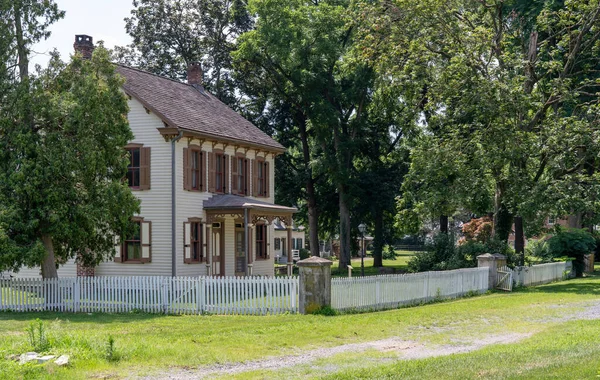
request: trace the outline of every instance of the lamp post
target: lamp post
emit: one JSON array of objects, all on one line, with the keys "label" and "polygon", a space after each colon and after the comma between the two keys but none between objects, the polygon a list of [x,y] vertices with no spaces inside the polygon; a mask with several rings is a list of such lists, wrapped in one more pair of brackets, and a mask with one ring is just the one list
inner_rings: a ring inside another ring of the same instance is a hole
[{"label": "lamp post", "polygon": [[358,227],[359,231],[361,235],[361,276],[364,277],[364,234],[366,230],[366,225],[362,222]]}]

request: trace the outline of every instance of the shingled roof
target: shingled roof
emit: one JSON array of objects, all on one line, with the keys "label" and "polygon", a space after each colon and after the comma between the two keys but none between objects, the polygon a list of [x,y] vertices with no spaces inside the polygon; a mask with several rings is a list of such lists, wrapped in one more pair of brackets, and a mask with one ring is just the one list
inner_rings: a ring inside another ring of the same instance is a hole
[{"label": "shingled roof", "polygon": [[187,131],[197,133],[204,137],[239,142],[279,152],[284,152],[285,148],[280,144],[207,91],[191,85],[155,75],[141,70],[121,65],[116,65],[116,71],[125,78],[124,91],[138,100],[159,117],[170,127],[174,127]]}]

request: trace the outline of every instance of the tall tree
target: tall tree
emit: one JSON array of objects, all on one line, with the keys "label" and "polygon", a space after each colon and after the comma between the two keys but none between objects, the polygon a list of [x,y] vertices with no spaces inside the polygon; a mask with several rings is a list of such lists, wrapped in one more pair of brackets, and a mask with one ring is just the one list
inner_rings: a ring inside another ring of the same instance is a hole
[{"label": "tall tree", "polygon": [[30,74],[28,66],[30,45],[49,35],[47,26],[63,15],[52,1],[16,1],[0,3],[3,25],[11,32],[7,51],[0,52],[4,67],[10,69],[13,62],[18,64],[18,74],[4,76],[2,85],[10,90],[2,94],[0,106],[0,220],[0,270],[41,265],[43,278],[57,277],[57,265],[76,255],[85,264],[94,264],[114,254],[114,235],[132,229],[129,219],[138,208],[138,202],[123,181],[128,160],[122,148],[132,137],[127,121],[127,102],[121,91],[122,82],[109,61],[107,51],[100,47],[90,62],[77,57],[68,65],[62,64],[55,54],[47,69],[34,75]]},{"label": "tall tree", "polygon": [[[522,240],[524,226],[547,208],[573,206],[583,197],[579,190],[574,197],[563,192],[551,193],[548,189],[581,187],[577,174],[582,171],[588,153],[593,156],[598,152],[596,143],[588,139],[597,133],[596,110],[597,102],[598,34],[594,32],[600,25],[598,4],[580,1],[567,2],[543,1],[530,2],[516,1],[442,1],[432,0],[417,2],[398,0],[387,3],[399,17],[397,27],[390,30],[388,44],[392,46],[405,40],[402,34],[407,27],[405,21],[422,31],[418,42],[413,43],[431,61],[438,72],[428,89],[428,106],[433,123],[450,127],[434,135],[458,154],[469,154],[474,148],[481,151],[483,174],[491,177],[495,191],[494,224],[496,236],[505,241],[511,229],[513,217],[517,217],[517,237]],[[587,176],[586,186],[596,186],[593,177]],[[549,205],[548,199],[554,199],[554,205]]]},{"label": "tall tree", "polygon": [[[337,190],[340,225],[340,267],[344,268],[350,263],[351,227],[350,219],[352,202],[351,180],[353,175],[353,156],[357,149],[356,138],[365,125],[365,112],[371,99],[370,91],[374,82],[374,71],[367,65],[348,58],[353,47],[354,28],[351,24],[349,1],[321,1],[317,2],[296,0],[284,3],[265,0],[249,1],[249,8],[257,17],[256,28],[240,37],[240,47],[234,54],[237,66],[240,71],[262,83],[268,83],[273,95],[293,106],[292,116],[301,136],[305,173],[311,173],[313,164],[310,149],[313,143],[322,153],[321,164]],[[311,212],[311,203],[317,203],[309,194],[309,217],[316,217],[316,210]],[[307,193],[315,178],[310,174],[306,176]],[[310,225],[311,231],[316,223],[316,218]]]},{"label": "tall tree", "polygon": [[236,105],[235,84],[231,76],[231,52],[234,48],[237,37],[242,33],[252,28],[252,21],[246,9],[246,0],[134,0],[131,17],[125,19],[127,32],[133,39],[131,46],[115,48],[116,58],[121,62],[134,65],[159,75],[181,80],[186,79],[187,67],[191,62],[201,61],[204,72],[204,85],[221,100],[230,105]]}]

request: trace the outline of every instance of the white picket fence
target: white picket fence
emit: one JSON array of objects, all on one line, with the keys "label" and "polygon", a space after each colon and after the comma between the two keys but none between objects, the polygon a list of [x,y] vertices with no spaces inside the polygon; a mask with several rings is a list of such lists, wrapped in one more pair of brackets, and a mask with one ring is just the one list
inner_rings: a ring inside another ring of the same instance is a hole
[{"label": "white picket fence", "polygon": [[440,299],[456,298],[471,292],[482,293],[488,290],[489,272],[488,268],[470,268],[447,271],[426,272],[410,274],[371,276],[367,277],[337,278],[332,279],[331,289],[332,293],[332,308],[340,311],[349,310],[380,309],[395,308],[400,306],[420,303]]},{"label": "white picket fence", "polygon": [[556,262],[554,263],[550,263],[534,265],[529,267],[515,267],[513,270],[513,279],[517,286],[530,286],[543,284],[561,280],[568,276],[572,268],[572,262]]},{"label": "white picket fence", "polygon": [[77,278],[39,279],[0,279],[0,311],[49,311],[72,312],[99,312],[120,313],[136,311],[152,313],[181,314],[248,314],[255,315],[278,314],[287,312],[296,313],[298,309],[298,278],[290,277],[269,278],[265,277],[175,277],[77,277]]}]

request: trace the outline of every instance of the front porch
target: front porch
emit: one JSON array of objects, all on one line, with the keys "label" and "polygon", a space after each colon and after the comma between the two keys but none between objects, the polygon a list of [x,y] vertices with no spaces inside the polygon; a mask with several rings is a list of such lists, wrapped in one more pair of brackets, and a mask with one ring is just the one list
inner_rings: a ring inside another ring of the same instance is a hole
[{"label": "front porch", "polygon": [[[231,276],[274,275],[274,222],[278,220],[283,222],[287,226],[292,226],[292,214],[298,212],[296,208],[278,205],[236,195],[225,194],[214,196],[204,202],[203,206],[206,217],[207,274],[214,276]],[[292,263],[291,253],[292,249],[292,227],[287,230],[288,236],[287,242],[288,262]]]}]

